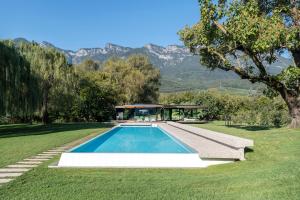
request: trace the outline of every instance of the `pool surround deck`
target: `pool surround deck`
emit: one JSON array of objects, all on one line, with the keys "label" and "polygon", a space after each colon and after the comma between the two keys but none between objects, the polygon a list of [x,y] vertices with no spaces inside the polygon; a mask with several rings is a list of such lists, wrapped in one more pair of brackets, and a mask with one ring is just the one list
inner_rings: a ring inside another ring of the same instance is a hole
[{"label": "pool surround deck", "polygon": [[222,133],[217,132],[201,128],[199,128],[187,125],[174,122],[169,122],[165,123],[161,123],[157,125],[184,143],[188,145],[194,149],[199,153],[200,158],[205,159],[214,159],[237,160],[245,160],[244,153],[245,148],[253,147],[254,145],[253,139],[251,140]]},{"label": "pool surround deck", "polygon": [[146,153],[74,153],[70,150],[62,154],[61,158],[55,167],[89,167],[130,168],[153,168],[157,167],[162,168],[171,168],[175,167],[179,168],[183,168],[206,167],[211,165],[222,164],[234,161],[235,160],[244,160],[244,149],[253,146],[253,141],[251,140],[203,129],[173,122],[161,123],[163,122],[157,122],[153,123],[121,123],[111,129],[113,129],[118,126],[140,126],[151,125],[159,127],[171,135],[195,150],[195,153],[188,155],[168,154]]}]

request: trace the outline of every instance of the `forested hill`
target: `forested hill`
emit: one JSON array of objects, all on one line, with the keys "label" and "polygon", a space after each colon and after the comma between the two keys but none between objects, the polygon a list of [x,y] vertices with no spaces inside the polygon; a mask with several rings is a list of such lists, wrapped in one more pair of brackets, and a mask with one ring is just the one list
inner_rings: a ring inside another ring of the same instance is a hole
[{"label": "forested hill", "polygon": [[[219,70],[211,71],[207,69],[199,63],[199,57],[191,54],[185,47],[176,45],[171,45],[164,47],[152,44],[148,44],[139,48],[135,48],[125,47],[109,43],[103,48],[82,48],[76,51],[61,49],[48,42],[41,42],[40,45],[55,48],[64,53],[70,63],[77,64],[89,58],[95,60],[103,62],[109,58],[115,56],[125,58],[133,54],[143,54],[148,56],[153,64],[160,69],[162,82],[160,90],[164,92],[180,91],[198,89],[204,89],[220,87],[225,88],[229,88],[248,89],[254,86],[247,81],[241,80],[234,74],[230,72],[226,72]],[[268,69],[274,73],[279,72],[282,68],[291,64],[290,60],[281,56],[278,61],[272,64]],[[26,42],[27,40],[23,38],[16,38],[15,42]]]}]

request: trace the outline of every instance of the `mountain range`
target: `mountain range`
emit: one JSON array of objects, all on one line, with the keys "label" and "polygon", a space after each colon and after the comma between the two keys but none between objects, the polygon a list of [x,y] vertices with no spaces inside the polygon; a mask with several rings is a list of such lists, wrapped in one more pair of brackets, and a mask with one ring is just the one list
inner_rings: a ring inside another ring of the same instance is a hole
[{"label": "mountain range", "polygon": [[[199,60],[200,60],[199,56],[191,54],[188,49],[183,46],[177,45],[169,45],[165,47],[153,44],[144,45],[143,47],[137,48],[126,47],[110,43],[107,43],[104,48],[82,48],[76,51],[63,49],[59,48],[48,42],[44,41],[39,43],[42,46],[54,48],[64,53],[67,58],[69,63],[77,64],[86,59],[91,59],[103,62],[111,57],[118,57],[125,58],[133,54],[143,54],[149,57],[150,60],[153,65],[161,70],[162,84],[160,90],[163,92],[168,92],[189,90],[204,89],[220,87],[226,88],[247,89],[255,87],[246,80],[240,80],[238,76],[231,72],[227,72],[217,69],[212,71],[200,64]],[[278,61],[269,66],[267,69],[273,73],[277,73],[287,66],[291,64],[291,60],[287,58],[280,56]],[[16,38],[14,42],[28,42],[25,38]]]}]

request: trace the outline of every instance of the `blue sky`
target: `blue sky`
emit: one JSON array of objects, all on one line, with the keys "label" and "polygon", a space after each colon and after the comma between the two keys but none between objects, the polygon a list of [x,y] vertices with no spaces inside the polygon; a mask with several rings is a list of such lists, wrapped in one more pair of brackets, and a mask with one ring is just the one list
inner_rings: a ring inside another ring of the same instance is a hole
[{"label": "blue sky", "polygon": [[148,43],[152,43],[164,46],[171,44],[181,44],[177,32],[186,25],[191,25],[197,22],[199,18],[198,0],[0,0],[1,9],[0,16],[1,23],[0,34],[0,39],[9,39],[21,37],[37,41],[47,41],[57,46],[62,48],[75,50],[84,47],[102,47],[109,42],[121,45],[133,47],[140,47]]}]

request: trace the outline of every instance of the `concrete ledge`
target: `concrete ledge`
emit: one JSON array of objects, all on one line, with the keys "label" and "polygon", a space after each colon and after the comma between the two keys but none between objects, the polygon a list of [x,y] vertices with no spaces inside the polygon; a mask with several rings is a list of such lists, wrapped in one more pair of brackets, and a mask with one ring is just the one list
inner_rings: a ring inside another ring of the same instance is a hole
[{"label": "concrete ledge", "polygon": [[168,123],[163,123],[159,125],[162,128],[178,139],[196,150],[199,154],[202,159],[218,159],[241,160],[245,160],[244,155],[244,148],[253,146],[253,141],[251,140],[229,135],[212,131],[205,129],[194,127],[173,122],[166,122]]},{"label": "concrete ledge", "polygon": [[224,144],[232,147],[238,149],[248,147],[253,147],[254,143],[253,140],[243,138],[225,134],[201,128],[191,126],[177,123],[175,122],[168,122],[166,123],[177,128],[179,128],[192,133],[216,142]]}]

